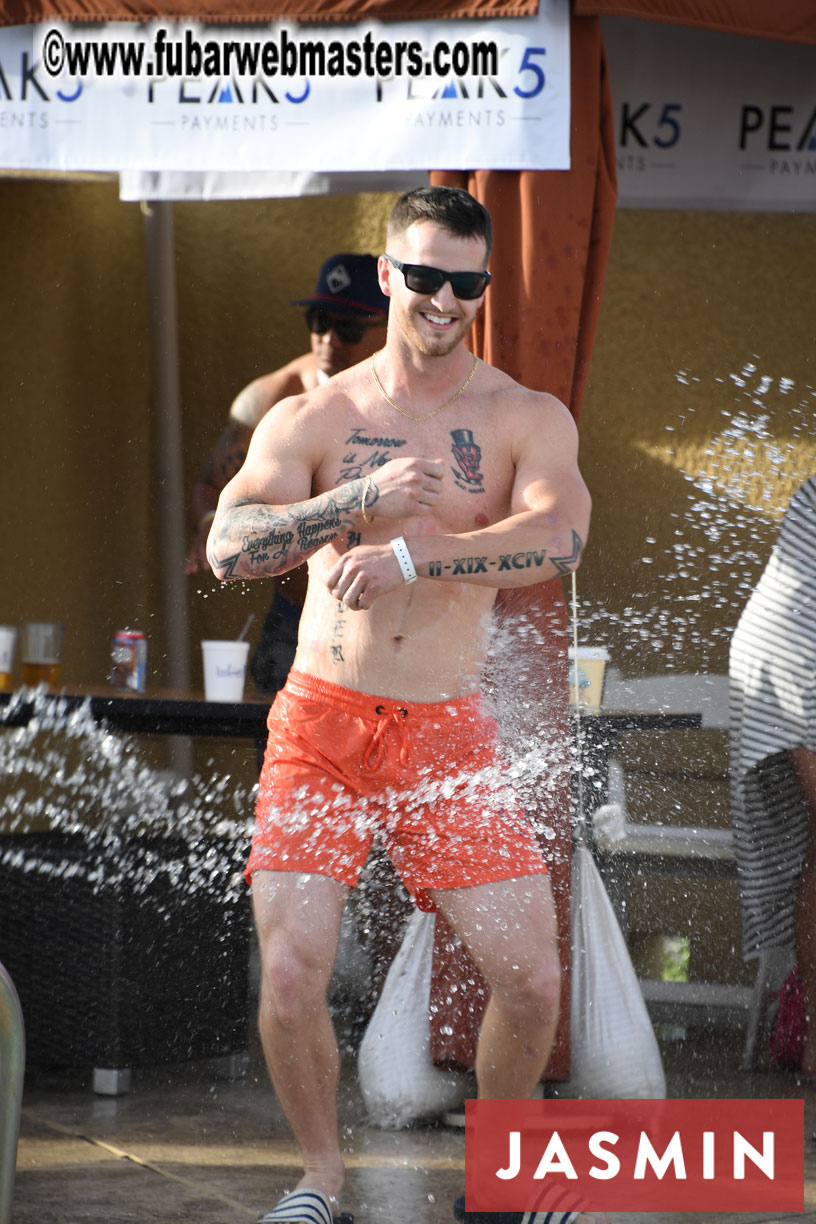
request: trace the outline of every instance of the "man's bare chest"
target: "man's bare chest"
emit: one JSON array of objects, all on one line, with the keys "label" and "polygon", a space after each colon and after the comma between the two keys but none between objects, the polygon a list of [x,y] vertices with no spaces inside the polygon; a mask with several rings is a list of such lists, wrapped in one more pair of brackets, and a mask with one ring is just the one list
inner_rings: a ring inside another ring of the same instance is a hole
[{"label": "man's bare chest", "polygon": [[447,411],[445,419],[418,423],[409,421],[384,424],[381,420],[350,419],[335,431],[317,476],[317,493],[368,475],[375,479],[377,471],[392,459],[429,458],[442,461],[444,465],[443,485],[439,516],[457,531],[486,525],[507,514],[514,476],[514,467],[508,443],[500,438],[494,424],[466,411]]}]

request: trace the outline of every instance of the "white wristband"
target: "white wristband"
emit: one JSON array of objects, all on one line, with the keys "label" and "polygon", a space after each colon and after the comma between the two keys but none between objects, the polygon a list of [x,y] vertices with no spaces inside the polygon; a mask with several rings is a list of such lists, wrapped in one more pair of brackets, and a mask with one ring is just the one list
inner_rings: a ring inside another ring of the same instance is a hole
[{"label": "white wristband", "polygon": [[390,543],[402,572],[405,583],[411,583],[417,580],[417,574],[409,550],[403,537],[396,537],[390,541]]}]

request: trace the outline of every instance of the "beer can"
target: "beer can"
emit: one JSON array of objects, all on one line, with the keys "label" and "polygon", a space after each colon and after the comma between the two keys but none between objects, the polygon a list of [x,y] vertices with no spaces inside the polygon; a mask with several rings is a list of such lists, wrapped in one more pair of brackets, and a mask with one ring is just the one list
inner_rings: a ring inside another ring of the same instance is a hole
[{"label": "beer can", "polygon": [[145,634],[139,631],[124,630],[115,632],[112,645],[110,682],[112,687],[140,692],[145,691],[146,683],[147,644]]}]

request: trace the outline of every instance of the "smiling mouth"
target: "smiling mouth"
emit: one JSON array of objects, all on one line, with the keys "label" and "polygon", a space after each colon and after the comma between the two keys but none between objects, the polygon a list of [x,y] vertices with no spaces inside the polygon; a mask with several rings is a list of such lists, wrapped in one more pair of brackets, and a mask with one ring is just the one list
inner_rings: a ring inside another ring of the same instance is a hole
[{"label": "smiling mouth", "polygon": [[433,326],[441,327],[445,326],[449,326],[456,321],[456,316],[432,314],[425,312],[421,312],[423,317]]}]

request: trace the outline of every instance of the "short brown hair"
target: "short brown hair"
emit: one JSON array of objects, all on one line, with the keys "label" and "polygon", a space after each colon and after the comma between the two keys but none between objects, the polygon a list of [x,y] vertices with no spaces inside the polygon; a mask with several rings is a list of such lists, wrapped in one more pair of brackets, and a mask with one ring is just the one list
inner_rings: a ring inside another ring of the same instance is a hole
[{"label": "short brown hair", "polygon": [[486,208],[469,193],[462,189],[443,186],[429,186],[408,191],[399,197],[393,208],[388,221],[387,242],[402,234],[415,222],[429,221],[462,238],[480,238],[485,242],[488,257],[492,248],[493,239],[491,218]]}]

